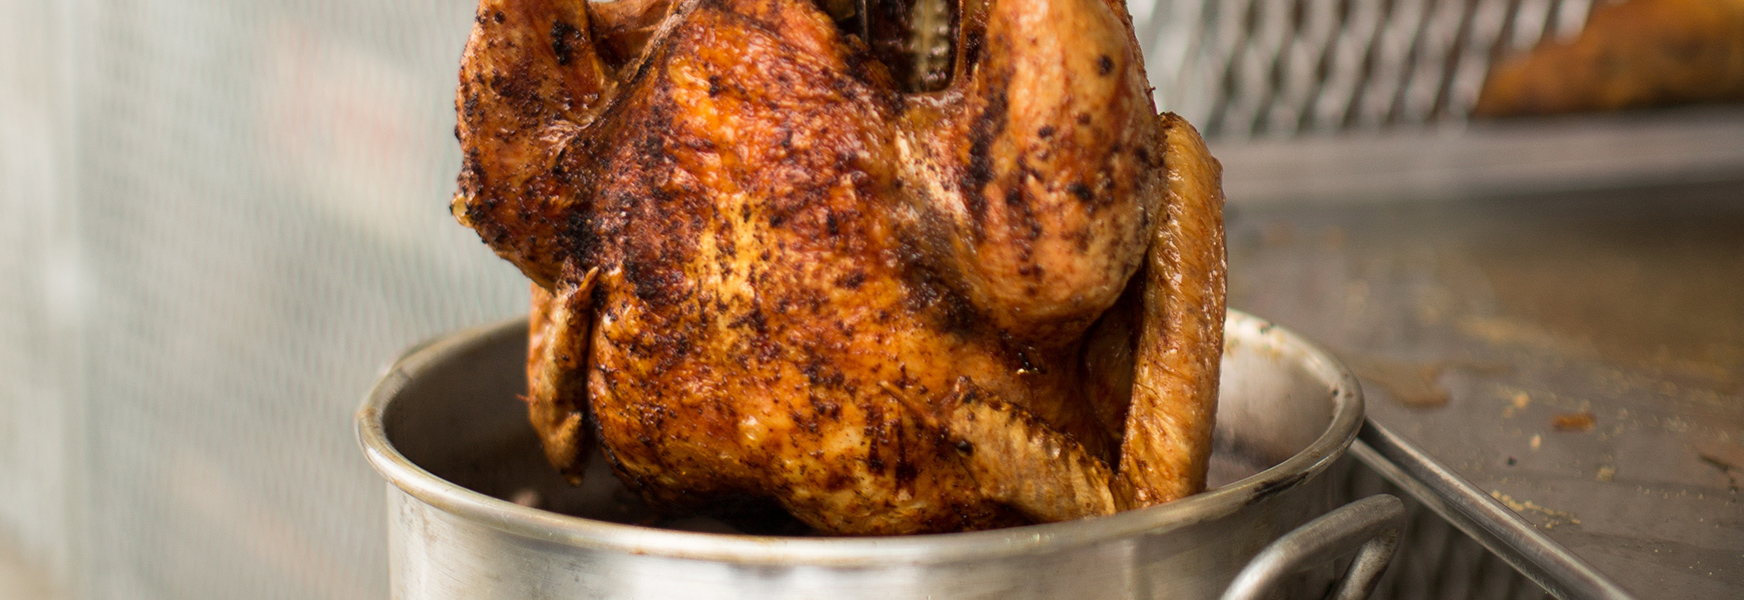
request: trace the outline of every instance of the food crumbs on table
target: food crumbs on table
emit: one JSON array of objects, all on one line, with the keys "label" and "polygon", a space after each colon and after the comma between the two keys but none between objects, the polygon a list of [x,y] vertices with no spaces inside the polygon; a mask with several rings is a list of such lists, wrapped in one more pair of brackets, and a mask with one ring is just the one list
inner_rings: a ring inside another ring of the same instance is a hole
[{"label": "food crumbs on table", "polygon": [[1560,414],[1552,418],[1551,424],[1557,431],[1572,432],[1584,432],[1593,429],[1595,422],[1594,416],[1589,412],[1581,412]]}]

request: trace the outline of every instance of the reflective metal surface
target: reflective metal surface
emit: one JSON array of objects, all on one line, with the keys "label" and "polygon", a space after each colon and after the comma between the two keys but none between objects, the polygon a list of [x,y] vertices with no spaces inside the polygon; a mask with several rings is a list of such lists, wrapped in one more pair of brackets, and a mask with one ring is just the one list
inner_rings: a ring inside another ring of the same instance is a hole
[{"label": "reflective metal surface", "polygon": [[1353,453],[1360,460],[1406,490],[1419,501],[1557,597],[1565,599],[1582,598],[1613,600],[1627,600],[1632,596],[1561,545],[1554,542],[1501,504],[1380,425],[1371,422],[1365,425]]},{"label": "reflective metal surface", "polygon": [[[1336,361],[1296,336],[1259,319],[1232,311],[1228,322],[1212,491],[1169,504],[1102,518],[983,532],[890,538],[824,538],[692,532],[624,524],[647,515],[601,467],[579,488],[568,488],[543,463],[519,401],[524,323],[514,322],[462,332],[411,351],[385,375],[358,413],[359,438],[371,463],[388,479],[392,588],[396,598],[775,598],[823,597],[1042,598],[1215,598],[1260,549],[1294,527],[1328,511],[1332,494],[1319,474],[1344,452],[1362,422],[1362,400],[1354,380]],[[1333,577],[1323,568],[1287,585],[1292,596],[1318,597]],[[676,526],[721,531],[721,523],[672,523]],[[531,509],[504,497],[553,509]]]},{"label": "reflective metal surface", "polygon": [[[1233,208],[1229,221],[1230,303],[1254,310],[1307,335],[1334,352],[1363,380],[1368,417],[1556,543],[1633,596],[1647,599],[1744,598],[1744,368],[1744,183],[1693,183],[1677,186],[1502,199],[1392,204],[1341,208]],[[1429,588],[1461,577],[1416,570],[1412,576]],[[1499,598],[1501,593],[1431,596],[1426,591],[1398,598]],[[1465,579],[1476,579],[1479,564],[1467,562]],[[1635,146],[1641,156],[1656,155],[1658,146]]]},{"label": "reflective metal surface", "polygon": [[[1432,202],[1485,202],[1503,196],[1635,189],[1657,185],[1744,181],[1744,105],[1682,107],[1617,114],[1575,115],[1546,119],[1476,122],[1430,134],[1409,129],[1355,135],[1246,140],[1212,139],[1211,148],[1224,167],[1224,186],[1233,211],[1306,205],[1321,208],[1354,205],[1380,206]],[[1636,192],[1644,202],[1658,194]]]},{"label": "reflective metal surface", "polygon": [[1214,138],[1286,137],[1302,133],[1367,131],[1395,127],[1412,131],[1433,124],[1458,125],[1464,122],[1479,94],[1493,57],[1531,48],[1544,39],[1568,39],[1581,32],[1592,0],[1391,0],[1383,2],[1343,2],[1324,0],[1162,0],[1130,3],[1138,39],[1146,44],[1146,62],[1159,108],[1180,113]]},{"label": "reflective metal surface", "polygon": [[1267,547],[1242,570],[1223,595],[1221,600],[1260,600],[1271,596],[1286,577],[1356,551],[1356,555],[1332,598],[1339,600],[1361,600],[1368,598],[1397,548],[1407,517],[1403,503],[1398,498],[1388,495],[1376,495],[1345,505],[1290,532]]}]

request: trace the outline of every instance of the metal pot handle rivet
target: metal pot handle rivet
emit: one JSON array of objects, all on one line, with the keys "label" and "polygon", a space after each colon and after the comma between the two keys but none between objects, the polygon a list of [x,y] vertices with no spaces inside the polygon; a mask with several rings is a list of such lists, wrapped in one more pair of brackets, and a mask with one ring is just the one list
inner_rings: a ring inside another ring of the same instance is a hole
[{"label": "metal pot handle rivet", "polygon": [[1380,494],[1350,503],[1289,532],[1266,547],[1238,574],[1222,596],[1222,600],[1258,600],[1269,597],[1279,582],[1287,576],[1325,563],[1356,549],[1357,554],[1333,598],[1340,600],[1363,600],[1369,596],[1393,555],[1406,519],[1403,503],[1392,495]]}]

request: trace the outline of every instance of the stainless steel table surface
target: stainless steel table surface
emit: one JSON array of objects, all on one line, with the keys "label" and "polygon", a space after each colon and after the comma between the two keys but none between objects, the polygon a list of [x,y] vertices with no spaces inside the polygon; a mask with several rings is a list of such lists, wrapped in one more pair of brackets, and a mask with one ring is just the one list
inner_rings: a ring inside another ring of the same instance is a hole
[{"label": "stainless steel table surface", "polygon": [[1317,340],[1347,362],[1363,380],[1370,416],[1433,455],[1640,598],[1744,598],[1744,381],[1744,184],[1734,182],[1503,198],[1375,203],[1362,206],[1252,206],[1232,197],[1229,220],[1230,306],[1262,315]]}]

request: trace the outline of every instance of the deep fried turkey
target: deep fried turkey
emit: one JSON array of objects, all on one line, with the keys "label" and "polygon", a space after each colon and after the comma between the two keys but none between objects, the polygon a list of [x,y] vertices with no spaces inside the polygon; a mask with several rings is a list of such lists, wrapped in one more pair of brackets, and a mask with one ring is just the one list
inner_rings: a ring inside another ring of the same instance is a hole
[{"label": "deep fried turkey", "polygon": [[657,506],[688,511],[738,499],[769,499],[820,531],[848,534],[890,534],[974,529],[1102,514],[1177,499],[1203,488],[1222,343],[1224,267],[1218,166],[1188,123],[1155,109],[1121,0],[968,0],[957,9],[950,78],[892,70],[861,40],[808,0],[622,0],[608,5],[562,0],[482,0],[463,61],[457,102],[464,163],[452,213],[533,281],[528,402],[551,463],[578,479],[596,438],[623,483]]}]

